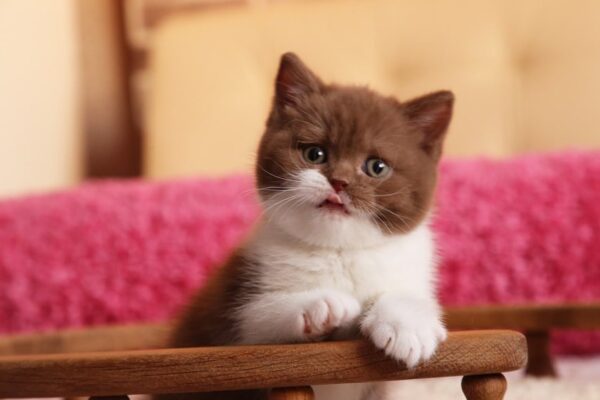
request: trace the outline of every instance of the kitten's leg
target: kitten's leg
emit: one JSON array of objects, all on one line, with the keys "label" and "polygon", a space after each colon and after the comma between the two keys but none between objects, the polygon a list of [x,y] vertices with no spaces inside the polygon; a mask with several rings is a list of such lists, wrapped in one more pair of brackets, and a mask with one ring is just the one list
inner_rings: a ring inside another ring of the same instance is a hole
[{"label": "kitten's leg", "polygon": [[416,366],[419,362],[429,359],[435,351],[439,343],[445,339],[447,335],[446,330],[441,320],[439,306],[433,301],[415,299],[387,294],[383,294],[368,311],[361,323],[361,331],[370,338],[377,347],[383,349],[388,356],[406,363],[409,368]]},{"label": "kitten's leg", "polygon": [[334,289],[316,289],[310,291],[290,293],[277,292],[260,294],[239,308],[236,312],[236,318],[238,322],[238,330],[242,344],[275,343],[295,342],[321,339],[338,328],[344,328],[352,325],[360,314],[361,307],[358,301],[350,295]]}]

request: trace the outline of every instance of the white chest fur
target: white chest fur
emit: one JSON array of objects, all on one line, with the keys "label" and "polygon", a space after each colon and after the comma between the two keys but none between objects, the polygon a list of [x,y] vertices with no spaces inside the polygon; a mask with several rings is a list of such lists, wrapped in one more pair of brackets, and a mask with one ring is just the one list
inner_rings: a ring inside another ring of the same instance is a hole
[{"label": "white chest fur", "polygon": [[348,248],[326,248],[307,245],[287,235],[273,226],[264,225],[260,228],[249,247],[252,255],[260,264],[260,269],[256,271],[257,284],[261,292],[293,292],[309,290],[317,288],[333,288],[349,293],[363,303],[383,293],[394,293],[419,298],[430,298],[433,294],[432,277],[434,273],[434,250],[433,237],[427,224],[423,224],[407,234],[383,238],[380,244],[368,247]]},{"label": "white chest fur", "polygon": [[[247,299],[237,311],[240,344],[285,342],[311,340],[305,335],[310,335],[315,327],[326,327],[332,321],[339,327],[360,326],[361,332],[393,358],[414,366],[420,360],[428,359],[445,335],[445,330],[440,320],[434,289],[435,255],[432,233],[426,224],[422,224],[408,234],[384,237],[368,246],[349,246],[341,248],[315,246],[288,234],[273,225],[266,224],[261,226],[246,247],[246,255],[256,261],[251,284],[258,289],[255,295]],[[382,385],[376,384],[336,385],[316,388],[318,400],[371,398],[367,395]],[[406,336],[415,339],[405,340]]]}]

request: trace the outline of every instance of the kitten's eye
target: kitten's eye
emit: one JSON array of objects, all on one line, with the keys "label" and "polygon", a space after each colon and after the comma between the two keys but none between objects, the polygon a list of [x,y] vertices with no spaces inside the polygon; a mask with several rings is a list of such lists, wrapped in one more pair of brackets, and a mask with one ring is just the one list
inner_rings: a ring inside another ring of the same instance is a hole
[{"label": "kitten's eye", "polygon": [[371,158],[373,159],[369,159],[365,162],[364,169],[365,173],[370,176],[376,178],[384,178],[390,173],[391,169],[385,162],[379,159]]},{"label": "kitten's eye", "polygon": [[321,164],[327,162],[327,155],[325,150],[318,146],[313,145],[306,147],[303,151],[303,158],[308,162],[314,164]]}]

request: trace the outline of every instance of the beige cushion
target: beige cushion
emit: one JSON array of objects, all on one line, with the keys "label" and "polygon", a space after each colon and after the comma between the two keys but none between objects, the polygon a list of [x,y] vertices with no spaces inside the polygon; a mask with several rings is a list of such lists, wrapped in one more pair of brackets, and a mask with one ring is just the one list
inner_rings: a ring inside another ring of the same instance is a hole
[{"label": "beige cushion", "polygon": [[452,89],[457,95],[456,113],[447,144],[447,154],[462,156],[481,155],[504,156],[516,153],[572,147],[599,147],[600,141],[598,127],[600,96],[600,2],[592,0],[539,2],[535,0],[519,1],[449,1],[371,0],[367,1],[292,1],[260,6],[238,6],[169,17],[154,33],[144,170],[148,176],[156,177],[249,170],[255,148],[263,128],[273,90],[273,80],[280,54],[286,51],[295,51],[327,81],[362,84],[402,99],[439,89]]}]

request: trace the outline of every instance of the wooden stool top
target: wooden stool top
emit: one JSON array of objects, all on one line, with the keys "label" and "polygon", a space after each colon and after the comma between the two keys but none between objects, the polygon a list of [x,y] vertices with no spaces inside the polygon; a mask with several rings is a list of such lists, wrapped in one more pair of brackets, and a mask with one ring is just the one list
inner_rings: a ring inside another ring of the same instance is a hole
[{"label": "wooden stool top", "polygon": [[0,357],[0,397],[21,398],[27,397],[106,396],[129,394],[194,392],[274,387],[288,387],[325,384],[489,374],[520,369],[527,362],[527,347],[525,337],[517,332],[501,330],[483,331],[452,332],[431,360],[411,370],[387,357],[365,340],[301,344],[213,347],[38,355]]}]

